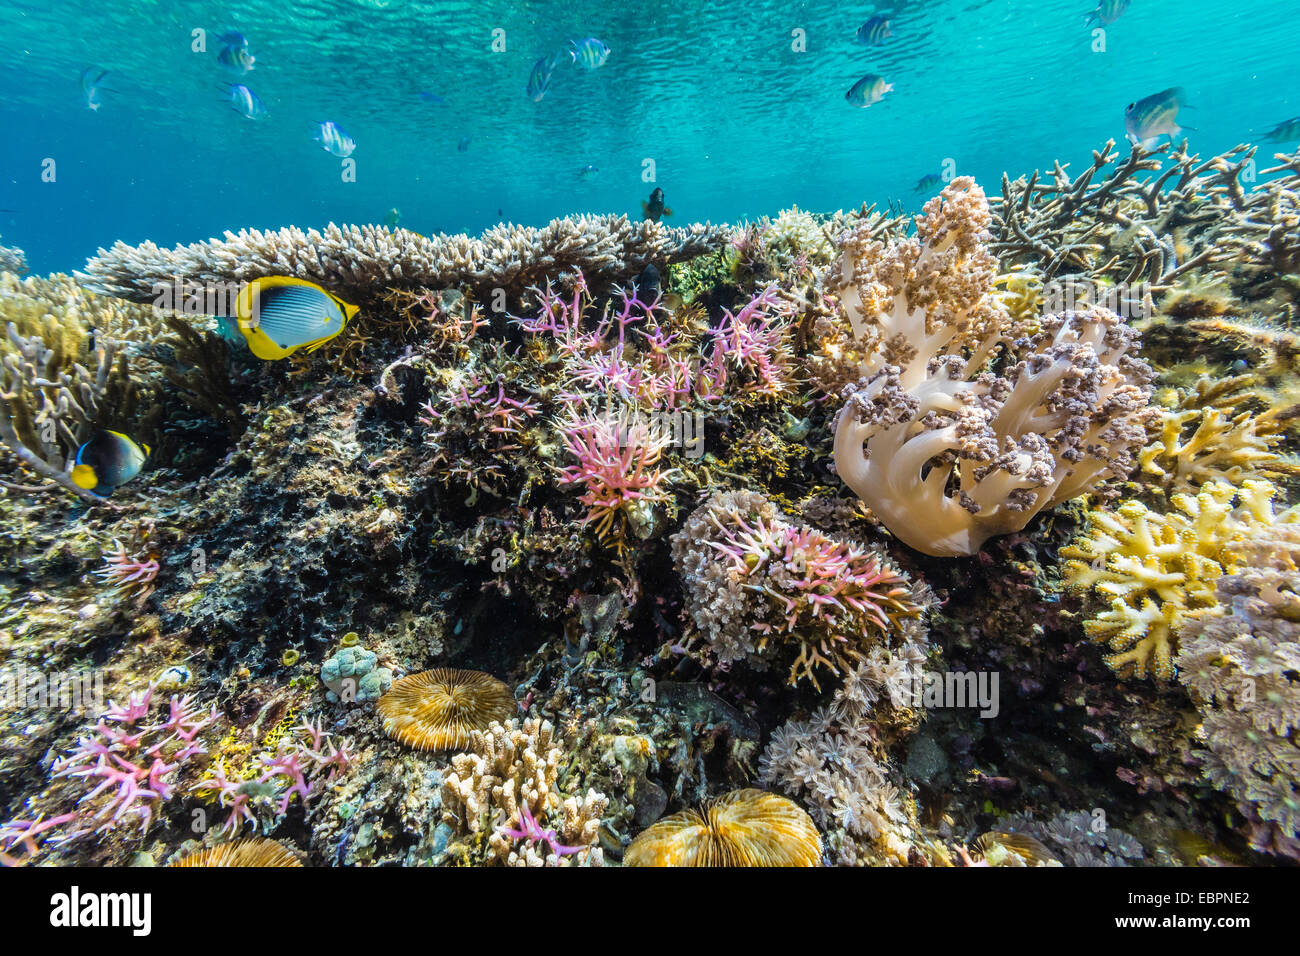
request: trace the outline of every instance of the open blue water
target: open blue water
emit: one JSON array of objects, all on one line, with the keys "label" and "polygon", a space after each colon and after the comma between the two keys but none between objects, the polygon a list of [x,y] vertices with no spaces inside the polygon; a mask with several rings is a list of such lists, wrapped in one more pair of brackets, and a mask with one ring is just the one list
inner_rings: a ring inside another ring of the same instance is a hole
[{"label": "open blue water", "polygon": [[[71,269],[114,240],[184,243],[239,228],[383,221],[390,208],[401,209],[402,225],[425,232],[478,231],[502,218],[534,225],[578,210],[639,214],[647,158],[678,220],[734,221],[797,205],[819,211],[899,198],[915,209],[914,183],[947,159],[994,190],[1004,169],[1017,173],[1063,161],[1084,162],[1109,136],[1123,142],[1125,105],[1171,86],[1186,87],[1191,146],[1206,155],[1252,139],[1300,111],[1295,55],[1295,0],[1137,0],[1106,32],[1104,53],[1083,21],[1093,0],[902,0],[889,4],[712,0],[568,0],[564,2],[385,0],[217,3],[156,0],[0,2],[0,242],[25,249],[34,272]],[[217,65],[218,34],[231,28],[244,32],[257,61],[243,81],[263,100],[271,115],[255,123],[231,109],[220,89],[233,78]],[[605,66],[591,72],[561,65],[544,100],[534,104],[524,90],[536,59],[590,34],[613,49]],[[356,182],[343,182],[341,162],[313,141],[320,120],[334,120],[355,139]],[[868,72],[882,74],[896,89],[868,110],[846,104],[845,90]],[[855,30],[875,12],[892,13],[894,36],[876,50],[854,43]],[[86,108],[79,76],[91,64],[110,71],[98,112]],[[207,30],[207,52],[191,51],[195,29]],[[794,52],[794,30],[804,30],[807,52]],[[55,182],[41,181],[47,159],[55,160]],[[504,31],[505,52],[493,52],[494,31]],[[588,163],[600,169],[592,179],[578,176]]]}]

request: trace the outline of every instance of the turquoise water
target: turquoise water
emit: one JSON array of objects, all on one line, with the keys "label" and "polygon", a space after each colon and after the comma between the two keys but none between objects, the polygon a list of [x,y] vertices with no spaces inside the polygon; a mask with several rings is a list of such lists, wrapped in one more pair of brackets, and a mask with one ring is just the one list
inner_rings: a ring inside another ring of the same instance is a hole
[{"label": "turquoise water", "polygon": [[[579,211],[640,213],[647,158],[679,221],[734,221],[797,205],[819,211],[896,199],[916,208],[913,185],[948,159],[995,191],[1001,173],[1050,166],[1052,159],[1082,163],[1109,137],[1123,142],[1125,105],[1173,85],[1187,88],[1191,147],[1206,155],[1258,136],[1300,111],[1295,68],[1294,0],[1257,0],[1248,4],[1138,0],[1106,31],[1106,51],[1097,53],[1084,19],[1092,0],[946,0],[872,5],[768,2],[417,2],[413,0],[335,0],[300,3],[96,2],[4,3],[0,11],[0,237],[26,250],[32,271],[69,270],[115,240],[185,243],[237,228],[381,221],[396,206],[404,226],[426,232],[477,231],[501,219],[531,224]],[[591,72],[563,64],[541,103],[524,94],[529,72],[538,58],[591,34],[613,50],[604,66]],[[312,141],[321,120],[334,120],[355,139],[356,182],[343,182],[341,162]],[[236,79],[219,67],[217,35],[241,30],[257,60],[253,72]],[[866,72],[882,74],[896,89],[869,110],[850,107],[843,93]],[[231,109],[220,89],[230,81],[246,83],[267,106],[269,117],[253,122]],[[855,43],[855,30],[875,12],[893,13],[893,37],[876,50]],[[98,112],[87,109],[78,76],[91,64],[110,71]],[[207,52],[191,51],[194,29],[207,30]],[[41,182],[46,159],[55,160],[55,182]],[[807,52],[793,51],[795,29],[805,31]],[[493,52],[494,30],[504,30],[505,52]]]}]

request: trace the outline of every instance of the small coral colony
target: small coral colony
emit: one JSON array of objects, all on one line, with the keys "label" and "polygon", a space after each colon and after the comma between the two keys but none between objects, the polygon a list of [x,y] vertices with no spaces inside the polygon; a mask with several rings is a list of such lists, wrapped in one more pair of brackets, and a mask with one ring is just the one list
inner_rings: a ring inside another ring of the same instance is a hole
[{"label": "small coral colony", "polygon": [[1293,509],[1300,444],[1300,153],[1264,157],[1247,145],[1208,159],[1137,135],[1127,155],[1108,143],[1084,167],[1004,180],[996,196],[969,177],[926,178],[933,196],[916,217],[869,208],[818,216],[796,209],[740,225],[668,227],[663,189],[648,197],[644,221],[594,215],[431,238],[391,225],[241,233],[174,249],[116,244],[75,275],[28,276],[19,250],[1,249],[0,423],[3,536],[0,637],[7,702],[0,761],[0,860],[5,864],[207,865],[1090,866],[1262,863],[1300,860],[1300,510]]}]

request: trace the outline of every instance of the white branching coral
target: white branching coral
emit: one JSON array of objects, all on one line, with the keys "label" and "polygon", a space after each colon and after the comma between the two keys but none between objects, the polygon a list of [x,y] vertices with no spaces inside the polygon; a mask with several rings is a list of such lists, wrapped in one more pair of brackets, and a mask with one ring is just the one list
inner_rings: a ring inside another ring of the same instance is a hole
[{"label": "white branching coral", "polygon": [[[1023,335],[994,291],[997,264],[984,246],[990,214],[983,193],[971,178],[957,178],[916,219],[917,238],[885,242],[852,232],[842,241],[840,262],[827,283],[838,292],[855,333],[852,351],[830,356],[828,364],[850,357],[860,378],[842,392],[847,400],[836,421],[834,455],[837,472],[896,536],[919,551],[938,556],[972,555],[989,537],[1022,529],[1037,512],[1083,493],[1108,476],[1127,474],[1155,413],[1149,407],[1151,368],[1132,356],[1137,336],[1116,314],[1098,306],[1041,318],[1033,336]],[[999,372],[986,370],[996,356]]]},{"label": "white branching coral", "polygon": [[522,722],[512,719],[502,723],[493,722],[487,731],[474,731],[470,751],[452,757],[452,770],[444,779],[442,797],[445,818],[462,831],[484,839],[491,858],[511,866],[572,865],[602,865],[604,856],[597,843],[601,817],[608,806],[608,797],[589,788],[585,796],[566,796],[559,790],[559,780],[566,755],[556,743],[551,723],[532,718]]}]

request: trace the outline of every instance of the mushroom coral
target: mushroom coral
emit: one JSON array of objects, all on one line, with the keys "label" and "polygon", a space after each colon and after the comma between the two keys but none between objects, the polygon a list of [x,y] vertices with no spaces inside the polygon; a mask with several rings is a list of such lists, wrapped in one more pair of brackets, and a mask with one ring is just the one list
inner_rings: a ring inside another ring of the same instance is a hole
[{"label": "mushroom coral", "polygon": [[637,836],[628,847],[623,861],[627,866],[731,867],[817,866],[821,855],[821,838],[809,815],[788,798],[751,788],[731,792],[706,803],[698,810],[686,810],[660,820]]},{"label": "mushroom coral", "polygon": [[515,703],[509,688],[502,682],[483,672],[455,669],[434,669],[399,678],[379,700],[376,711],[383,721],[384,732],[390,737],[414,748],[425,750],[462,749],[470,744],[473,732],[485,730],[495,721],[504,721],[514,712]]},{"label": "mushroom coral", "polygon": [[302,864],[296,856],[282,845],[272,840],[261,838],[253,838],[227,843],[190,853],[169,865],[173,867],[301,867]]}]

